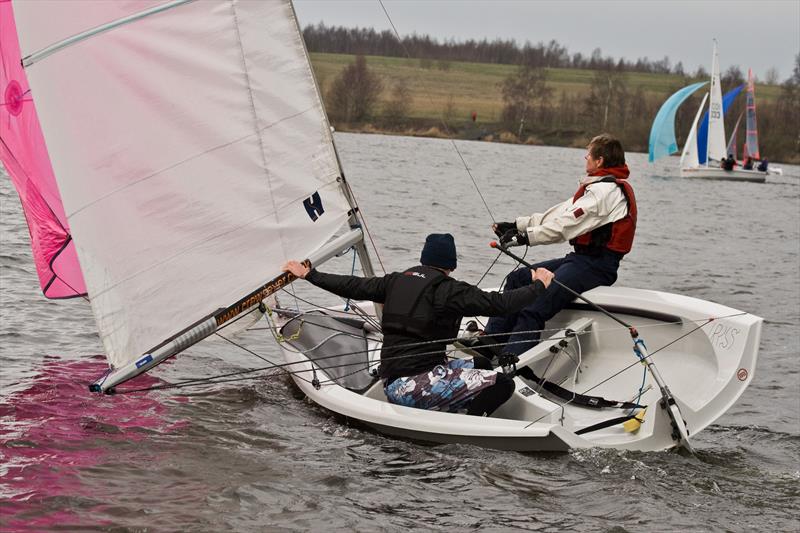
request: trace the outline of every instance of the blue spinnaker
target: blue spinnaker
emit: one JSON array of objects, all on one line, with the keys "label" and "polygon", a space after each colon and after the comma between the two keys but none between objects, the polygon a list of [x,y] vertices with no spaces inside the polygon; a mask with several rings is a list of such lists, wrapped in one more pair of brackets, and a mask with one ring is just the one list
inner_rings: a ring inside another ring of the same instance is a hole
[{"label": "blue spinnaker", "polygon": [[653,162],[661,157],[674,153],[678,151],[677,142],[675,136],[675,117],[678,107],[695,91],[706,84],[708,82],[699,82],[683,88],[676,92],[668,98],[659,110],[652,125],[649,140],[649,162]]},{"label": "blue spinnaker", "polygon": [[[705,164],[707,159],[708,127],[708,111],[706,111],[698,128],[697,136],[698,150],[698,159],[700,164]],[[740,92],[746,85],[742,84],[726,93],[723,97],[723,117],[729,106]]]}]

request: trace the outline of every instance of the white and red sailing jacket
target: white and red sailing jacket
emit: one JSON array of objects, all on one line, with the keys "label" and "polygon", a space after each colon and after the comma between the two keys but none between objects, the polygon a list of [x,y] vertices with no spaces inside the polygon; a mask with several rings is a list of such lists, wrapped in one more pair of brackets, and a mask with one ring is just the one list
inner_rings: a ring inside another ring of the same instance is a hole
[{"label": "white and red sailing jacket", "polygon": [[610,238],[605,247],[618,253],[624,254],[630,251],[635,231],[637,212],[636,203],[632,188],[626,179],[617,178],[613,181],[601,181],[614,176],[584,176],[580,181],[580,187],[573,197],[552,207],[543,213],[535,213],[530,216],[517,217],[516,222],[518,231],[526,232],[531,246],[569,241],[573,244],[582,245],[590,245],[592,241],[591,232],[612,222]]}]

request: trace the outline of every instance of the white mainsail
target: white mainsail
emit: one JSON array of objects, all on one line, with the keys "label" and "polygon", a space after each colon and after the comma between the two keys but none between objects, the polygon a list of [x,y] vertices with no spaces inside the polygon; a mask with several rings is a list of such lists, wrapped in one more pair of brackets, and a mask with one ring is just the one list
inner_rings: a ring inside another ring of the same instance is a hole
[{"label": "white mainsail", "polygon": [[699,167],[699,162],[697,142],[697,127],[706,102],[708,98],[708,93],[706,93],[699,107],[686,140],[680,161],[680,168],[695,168]]},{"label": "white mainsail", "polygon": [[288,0],[119,1],[40,1],[14,3],[14,12],[28,77],[99,330],[110,363],[115,367],[140,363],[137,358],[192,325],[229,306],[277,275],[286,258],[307,257],[341,229],[351,209],[337,181],[340,173],[329,128],[292,7]]},{"label": "white mainsail", "polygon": [[719,63],[716,40],[715,39],[713,50],[710,95],[708,131],[707,158],[707,164],[713,160],[720,161],[727,156],[726,149],[726,139],[724,125],[724,119],[722,95],[720,80]]}]

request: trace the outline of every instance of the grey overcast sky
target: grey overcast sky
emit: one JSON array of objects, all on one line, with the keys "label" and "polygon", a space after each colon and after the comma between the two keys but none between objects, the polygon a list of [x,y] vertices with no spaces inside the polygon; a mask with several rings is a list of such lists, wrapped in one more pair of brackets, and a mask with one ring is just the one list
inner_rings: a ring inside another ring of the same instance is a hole
[{"label": "grey overcast sky", "polygon": [[[587,56],[596,48],[601,48],[604,56],[633,60],[645,56],[652,60],[668,56],[673,64],[682,61],[686,72],[694,72],[699,65],[710,71],[712,38],[717,38],[719,44],[721,71],[736,63],[746,73],[748,67],[761,79],[770,67],[777,68],[781,82],[791,75],[796,54],[800,53],[800,0],[499,0],[382,0],[400,34],[427,34],[440,40],[451,38],[458,40],[489,38],[516,39],[518,43],[556,40],[572,54],[579,52]],[[295,9],[302,26],[323,22],[327,25],[392,29],[378,0],[295,0]]]}]

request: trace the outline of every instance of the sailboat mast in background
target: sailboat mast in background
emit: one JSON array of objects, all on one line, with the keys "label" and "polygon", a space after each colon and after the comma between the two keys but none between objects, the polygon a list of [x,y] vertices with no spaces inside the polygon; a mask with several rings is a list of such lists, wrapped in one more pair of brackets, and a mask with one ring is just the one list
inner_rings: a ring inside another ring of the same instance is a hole
[{"label": "sailboat mast in background", "polygon": [[710,89],[708,131],[708,140],[706,156],[706,161],[708,165],[712,165],[714,161],[718,164],[723,159],[727,157],[726,148],[726,140],[724,124],[724,112],[721,88],[720,73],[717,43],[715,38],[713,47],[711,81]]}]

